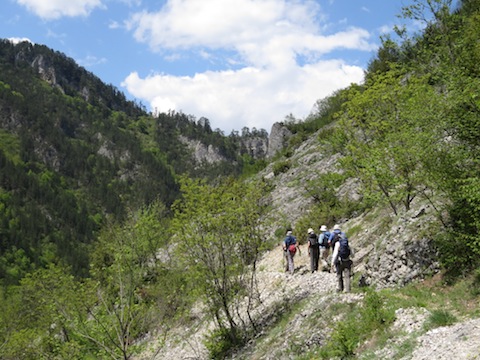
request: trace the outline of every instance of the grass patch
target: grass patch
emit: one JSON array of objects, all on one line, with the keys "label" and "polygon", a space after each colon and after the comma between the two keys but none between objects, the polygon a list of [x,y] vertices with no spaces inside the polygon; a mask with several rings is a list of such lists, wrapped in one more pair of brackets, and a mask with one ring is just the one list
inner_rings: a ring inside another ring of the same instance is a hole
[{"label": "grass patch", "polygon": [[358,225],[357,225],[350,227],[347,234],[349,238],[355,238],[362,230],[362,226]]},{"label": "grass patch", "polygon": [[454,324],[457,320],[456,317],[446,310],[433,310],[430,315],[425,324],[424,325],[424,329],[427,331],[437,327],[446,326]]},{"label": "grass patch", "polygon": [[[387,332],[390,325],[393,321],[395,317],[394,310],[388,307],[383,296],[378,292],[370,289],[365,292],[364,301],[357,304],[348,304],[350,309],[344,314],[340,320],[337,320],[333,328],[331,336],[326,345],[317,352],[320,359],[332,359],[334,358],[347,359],[355,358],[360,345],[367,341],[384,342],[383,334]],[[329,311],[334,311],[333,306]]]},{"label": "grass patch", "polygon": [[471,291],[473,278],[466,278],[452,285],[446,285],[443,281],[441,274],[440,273],[419,283],[410,284],[402,288],[392,292],[392,304],[398,308],[413,307],[423,307],[432,312],[440,309],[449,312],[455,316],[461,318],[478,316],[480,312],[478,308],[478,303],[480,296]]},{"label": "grass patch", "polygon": [[394,356],[390,359],[395,360],[399,360],[404,358],[413,353],[417,344],[416,340],[415,339],[415,335],[410,335],[406,340],[402,342],[397,346],[395,347],[396,351]]}]

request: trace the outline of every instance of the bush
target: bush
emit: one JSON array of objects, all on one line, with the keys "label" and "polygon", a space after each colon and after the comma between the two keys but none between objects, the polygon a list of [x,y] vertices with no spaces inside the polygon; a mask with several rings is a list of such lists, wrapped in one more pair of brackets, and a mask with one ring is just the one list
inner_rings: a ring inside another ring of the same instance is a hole
[{"label": "bush", "polygon": [[450,230],[446,235],[438,238],[436,244],[439,254],[439,261],[446,271],[447,280],[454,280],[456,277],[465,275],[471,272],[480,266],[480,180],[477,178],[470,178],[456,182],[455,192],[452,194],[453,200],[452,204],[449,209],[449,214],[451,219]]},{"label": "bush", "polygon": [[434,328],[438,327],[451,325],[455,323],[456,319],[454,315],[453,315],[449,312],[445,310],[433,310],[426,322],[424,326],[427,331]]},{"label": "bush", "polygon": [[244,345],[245,339],[244,334],[239,332],[239,330],[237,330],[236,336],[232,336],[232,331],[226,328],[222,328],[220,329],[213,330],[205,340],[204,343],[205,346],[209,352],[209,359],[218,360],[224,359],[231,354],[237,349]]},{"label": "bush", "polygon": [[287,161],[279,161],[273,165],[273,171],[275,176],[280,175],[278,174],[284,173],[290,169],[291,164]]},{"label": "bush", "polygon": [[339,357],[340,359],[344,359],[353,358],[355,354],[355,350],[360,339],[360,334],[358,331],[358,325],[356,324],[354,319],[350,319],[350,320],[339,322],[333,333],[329,344],[324,351],[322,350],[320,354],[322,358],[329,359],[333,357]]},{"label": "bush", "polygon": [[384,300],[377,292],[368,289],[364,301],[364,308],[362,313],[363,327],[368,330],[373,331],[380,329],[387,326],[393,322],[395,318],[394,311],[385,307]]},{"label": "bush", "polygon": [[385,306],[385,299],[377,292],[373,290],[367,289],[363,303],[363,306],[351,309],[342,320],[337,323],[330,339],[326,346],[321,349],[320,353],[321,359],[329,359],[336,358],[345,359],[354,358],[356,350],[359,344],[370,339],[374,335],[378,335],[386,331],[395,318],[394,310]]},{"label": "bush", "polygon": [[480,295],[480,268],[477,268],[474,273],[473,282],[471,287],[472,295],[476,296]]}]

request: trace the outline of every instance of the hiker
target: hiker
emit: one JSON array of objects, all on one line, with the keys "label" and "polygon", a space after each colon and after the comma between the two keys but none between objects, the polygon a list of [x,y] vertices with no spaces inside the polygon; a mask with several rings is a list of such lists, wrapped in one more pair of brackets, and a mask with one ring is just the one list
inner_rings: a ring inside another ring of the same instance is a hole
[{"label": "hiker", "polygon": [[298,245],[296,239],[293,235],[291,230],[288,230],[285,238],[283,244],[284,255],[286,260],[286,265],[285,272],[290,272],[293,276],[294,270],[294,258]]},{"label": "hiker", "polygon": [[308,253],[310,256],[310,268],[312,273],[318,271],[319,253],[319,245],[318,236],[317,236],[312,228],[309,228],[307,232],[308,234],[307,240],[308,246]]},{"label": "hiker", "polygon": [[322,266],[322,270],[324,270],[328,271],[328,263],[329,247],[328,240],[329,242],[330,233],[327,229],[326,225],[321,225],[320,229],[319,242],[319,256]]},{"label": "hiker", "polygon": [[350,259],[351,251],[346,234],[340,230],[340,226],[335,225],[337,232],[334,232],[334,239],[331,240],[334,245],[333,252],[331,263],[332,273],[335,269],[337,276],[337,292],[350,292],[350,280],[352,264],[353,264],[352,260]]},{"label": "hiker", "polygon": [[336,224],[335,223],[333,230],[330,234],[328,241],[328,245],[331,250],[332,248],[332,253],[335,245],[335,243],[336,235],[340,233],[341,233],[340,225]]}]

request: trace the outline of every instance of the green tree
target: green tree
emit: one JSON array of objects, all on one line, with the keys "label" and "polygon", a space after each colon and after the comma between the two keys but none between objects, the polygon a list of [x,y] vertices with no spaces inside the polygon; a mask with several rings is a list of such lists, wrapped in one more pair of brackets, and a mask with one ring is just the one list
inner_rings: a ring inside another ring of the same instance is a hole
[{"label": "green tree", "polygon": [[[264,241],[261,229],[263,217],[267,208],[261,197],[266,193],[265,185],[254,183],[243,183],[228,179],[214,187],[203,182],[184,178],[181,185],[182,199],[176,203],[174,223],[175,236],[178,240],[178,253],[196,284],[207,305],[208,310],[217,324],[220,330],[225,330],[231,343],[238,344],[242,339],[241,326],[247,324],[256,327],[250,315],[254,304],[256,266]],[[246,319],[240,315],[238,301],[247,297]]]},{"label": "green tree", "polygon": [[78,320],[86,317],[86,306],[92,303],[93,295],[86,284],[82,284],[75,280],[67,268],[51,265],[46,268],[38,270],[27,275],[18,286],[9,287],[2,295],[2,305],[0,319],[0,337],[2,345],[0,349],[0,358],[5,359],[25,359],[54,358],[65,359],[88,358],[96,353],[88,346],[78,331]]},{"label": "green tree", "polygon": [[112,224],[106,227],[101,233],[95,250],[92,256],[92,276],[96,281],[97,303],[87,309],[90,320],[85,319],[81,323],[81,334],[96,346],[100,352],[114,358],[129,359],[136,350],[132,344],[133,340],[152,329],[153,324],[161,323],[162,317],[167,317],[168,309],[158,309],[154,306],[158,299],[152,295],[156,286],[162,286],[163,275],[161,269],[163,265],[158,255],[159,251],[168,244],[168,220],[165,207],[157,202],[148,207],[131,214],[126,222],[120,225]]},{"label": "green tree", "polygon": [[443,111],[438,111],[445,116],[442,123],[444,134],[443,141],[436,142],[449,150],[438,156],[436,162],[432,160],[430,169],[437,183],[445,191],[449,217],[449,233],[436,239],[439,250],[440,259],[448,274],[455,276],[467,273],[480,265],[478,258],[480,251],[480,235],[479,220],[480,204],[478,200],[479,156],[480,103],[478,93],[480,88],[478,64],[480,60],[480,47],[477,40],[480,34],[478,23],[480,16],[480,9],[477,1],[466,0],[459,2],[456,10],[451,12],[452,0],[417,0],[403,10],[404,18],[423,21],[426,27],[422,37],[418,37],[415,49],[416,71],[431,72],[431,83],[435,84],[437,91],[443,94]]},{"label": "green tree", "polygon": [[428,78],[420,78],[399,69],[376,75],[363,91],[353,88],[351,100],[347,104],[341,118],[342,137],[341,142],[346,145],[343,149],[345,156],[340,163],[354,176],[362,181],[365,198],[380,200],[382,196],[387,202],[396,215],[400,206],[407,210],[414,199],[418,196],[435,190],[429,178],[427,169],[435,159],[448,149],[441,147],[443,135],[440,131],[442,122],[442,96],[428,84]]}]

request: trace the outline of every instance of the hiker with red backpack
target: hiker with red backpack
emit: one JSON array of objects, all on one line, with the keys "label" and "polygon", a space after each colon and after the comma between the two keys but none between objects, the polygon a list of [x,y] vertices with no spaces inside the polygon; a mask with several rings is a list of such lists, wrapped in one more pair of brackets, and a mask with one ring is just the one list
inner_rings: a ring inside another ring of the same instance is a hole
[{"label": "hiker with red backpack", "polygon": [[350,280],[352,264],[353,264],[352,260],[350,259],[351,251],[346,234],[342,232],[339,225],[335,225],[331,237],[331,243],[333,247],[333,253],[331,263],[332,273],[335,269],[337,276],[337,292],[350,292]]},{"label": "hiker with red backpack", "polygon": [[283,245],[284,255],[286,259],[286,267],[285,272],[290,272],[293,276],[294,270],[294,257],[297,250],[298,246],[296,239],[293,235],[291,230],[287,230],[286,236],[283,242]]}]

